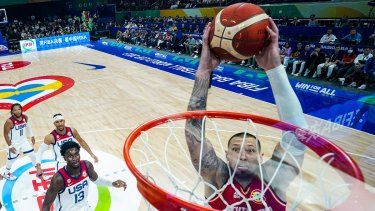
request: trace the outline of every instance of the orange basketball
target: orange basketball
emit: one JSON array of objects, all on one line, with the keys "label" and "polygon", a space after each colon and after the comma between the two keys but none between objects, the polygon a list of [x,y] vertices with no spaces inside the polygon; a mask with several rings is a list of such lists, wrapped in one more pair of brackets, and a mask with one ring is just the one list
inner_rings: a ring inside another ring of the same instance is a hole
[{"label": "orange basketball", "polygon": [[212,22],[210,34],[210,46],[214,53],[221,59],[229,61],[239,61],[247,59],[254,55],[258,54],[263,48],[267,44],[269,36],[265,26],[269,26],[269,16],[259,6],[249,3],[237,3],[227,7],[220,11]]}]

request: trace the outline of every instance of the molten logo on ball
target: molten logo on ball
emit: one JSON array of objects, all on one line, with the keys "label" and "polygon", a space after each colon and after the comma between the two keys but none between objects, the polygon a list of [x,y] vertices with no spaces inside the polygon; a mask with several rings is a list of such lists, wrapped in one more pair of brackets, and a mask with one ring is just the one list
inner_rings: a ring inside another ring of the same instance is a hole
[{"label": "molten logo on ball", "polygon": [[258,54],[263,49],[267,42],[269,36],[265,28],[269,25],[269,16],[259,7],[253,4],[247,3],[238,3],[227,7],[218,13],[216,17],[213,21],[210,33],[210,44],[213,51],[219,58],[229,61],[239,61],[247,59],[254,55]]}]

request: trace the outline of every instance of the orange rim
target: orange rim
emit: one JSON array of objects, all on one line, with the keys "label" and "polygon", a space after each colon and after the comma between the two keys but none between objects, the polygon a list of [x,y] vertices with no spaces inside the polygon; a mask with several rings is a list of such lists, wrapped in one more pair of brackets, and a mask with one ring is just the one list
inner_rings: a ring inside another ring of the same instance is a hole
[{"label": "orange rim", "polygon": [[[310,137],[309,141],[300,139],[301,142],[307,146],[318,155],[322,156],[328,153],[334,152],[336,158],[329,164],[339,170],[358,180],[358,182],[353,185],[352,190],[356,189],[363,185],[364,178],[360,169],[351,157],[345,153],[342,149],[319,135],[302,128],[278,120],[256,115],[235,112],[221,111],[189,111],[187,112],[168,115],[154,119],[141,125],[132,131],[127,138],[123,150],[123,156],[128,167],[137,180],[137,185],[140,192],[154,207],[160,210],[179,210],[183,209],[196,210],[213,210],[213,209],[189,202],[179,198],[165,191],[148,180],[134,165],[130,156],[130,150],[133,143],[140,135],[142,131],[146,131],[152,128],[162,124],[170,120],[179,120],[193,118],[202,118],[205,116],[211,118],[230,119],[242,121],[252,120],[255,123],[266,125],[286,131],[297,131],[302,132],[306,137]],[[328,162],[329,158],[327,158],[323,161]]]}]

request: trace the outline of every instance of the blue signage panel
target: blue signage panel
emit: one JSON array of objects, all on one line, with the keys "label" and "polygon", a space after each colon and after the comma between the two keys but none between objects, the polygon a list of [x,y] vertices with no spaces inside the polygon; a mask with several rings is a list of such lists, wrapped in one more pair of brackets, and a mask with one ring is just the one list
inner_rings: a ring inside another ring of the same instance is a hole
[{"label": "blue signage panel", "polygon": [[77,45],[86,44],[90,42],[90,36],[88,32],[83,32],[85,33],[80,33],[64,35],[40,38],[36,39],[37,49],[38,51],[51,49],[60,48]]}]

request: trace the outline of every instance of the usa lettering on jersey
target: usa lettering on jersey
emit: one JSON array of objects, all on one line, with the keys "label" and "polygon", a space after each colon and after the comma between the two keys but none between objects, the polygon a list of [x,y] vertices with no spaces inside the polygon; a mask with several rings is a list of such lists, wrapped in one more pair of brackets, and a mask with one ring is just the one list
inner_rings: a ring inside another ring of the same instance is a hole
[{"label": "usa lettering on jersey", "polygon": [[82,161],[80,161],[82,170],[80,175],[76,178],[71,177],[67,171],[66,172],[66,167],[62,168],[58,171],[64,180],[65,187],[59,194],[58,200],[55,200],[57,210],[61,209],[62,211],[69,210],[80,210],[86,207],[89,207],[87,199],[88,195],[89,183],[89,179],[86,164]]},{"label": "usa lettering on jersey", "polygon": [[65,143],[71,141],[73,141],[73,139],[71,136],[70,138],[57,141],[56,143],[58,147],[60,147]]},{"label": "usa lettering on jersey", "polygon": [[10,131],[9,137],[12,142],[15,142],[24,141],[27,139],[26,136],[25,131],[27,127],[27,125],[26,116],[22,115],[22,119],[20,121],[18,120],[13,116],[12,115],[9,119],[12,121],[13,125],[13,126]]}]

